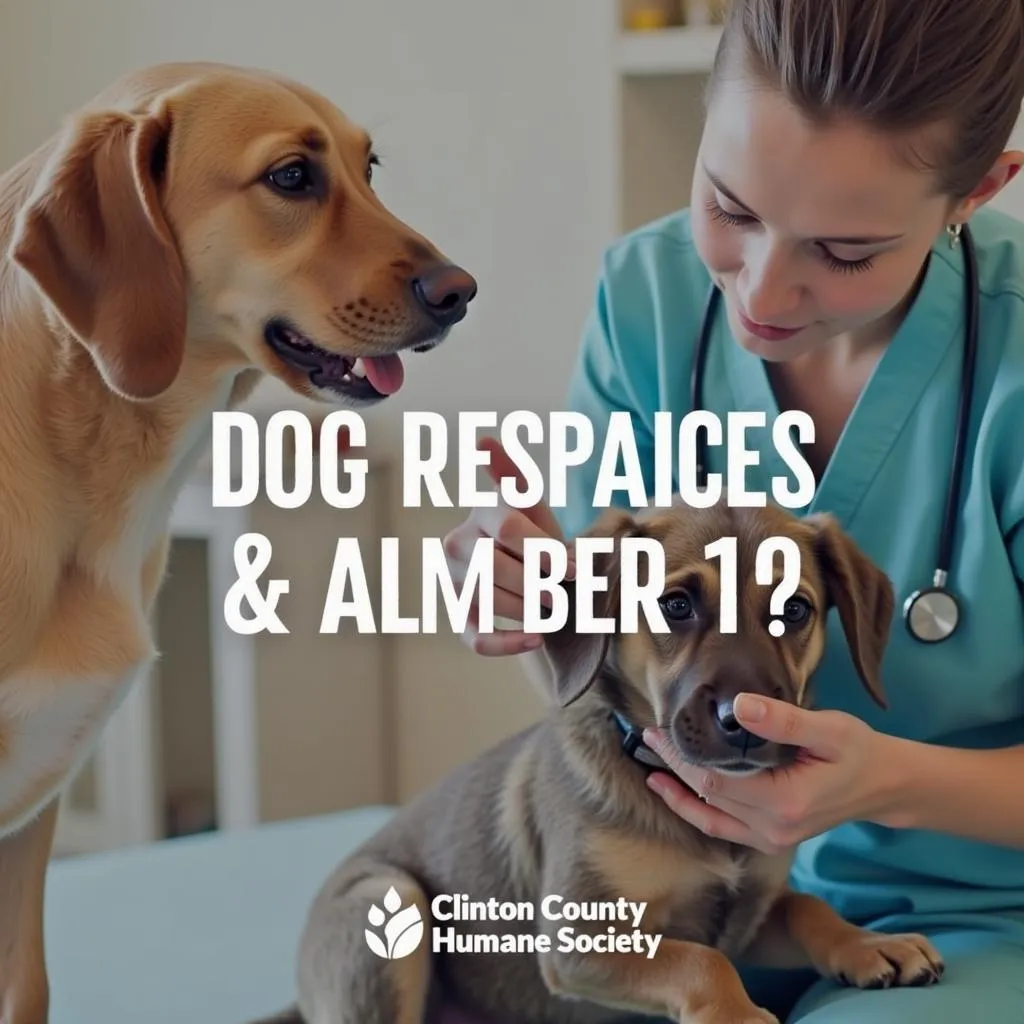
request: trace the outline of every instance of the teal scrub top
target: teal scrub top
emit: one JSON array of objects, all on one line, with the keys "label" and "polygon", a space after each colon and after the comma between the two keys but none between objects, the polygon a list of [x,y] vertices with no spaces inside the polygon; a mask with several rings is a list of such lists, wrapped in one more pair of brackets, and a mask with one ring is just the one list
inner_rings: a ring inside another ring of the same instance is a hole
[{"label": "teal scrub top", "polygon": [[[1024,235],[1024,224],[985,207],[970,220],[980,266],[980,329],[973,403],[949,585],[962,602],[959,630],[943,644],[925,645],[909,636],[901,610],[907,595],[932,583],[954,446],[964,340],[964,272],[962,247],[951,248],[945,235],[935,244],[917,300],[873,373],[849,420],[810,505],[796,514],[828,511],[893,581],[897,603],[882,675],[891,708],[884,711],[872,703],[857,678],[836,613],[831,613],[826,654],[815,677],[816,707],[846,710],[882,732],[949,747],[994,748],[1024,743]],[[691,239],[688,210],[644,226],[613,243],[604,253],[596,295],[570,386],[567,408],[586,414],[595,425],[595,456],[570,477],[567,506],[554,510],[567,536],[576,536],[602,512],[591,505],[607,417],[616,409],[630,412],[650,495],[653,491],[653,413],[670,410],[674,427],[689,407],[691,364],[710,281]],[[1024,851],[933,833],[850,822],[801,845],[793,869],[794,886],[821,895],[849,918],[865,920],[892,914],[956,913],[1024,909]],[[747,448],[760,450],[759,464],[748,468],[747,487],[771,495],[773,475],[798,483],[771,443],[771,425],[779,410],[761,361],[734,342],[720,303],[706,363],[703,404],[724,420],[729,411],[764,411],[767,428],[747,432]],[[725,446],[709,447],[709,469],[725,473]]]}]

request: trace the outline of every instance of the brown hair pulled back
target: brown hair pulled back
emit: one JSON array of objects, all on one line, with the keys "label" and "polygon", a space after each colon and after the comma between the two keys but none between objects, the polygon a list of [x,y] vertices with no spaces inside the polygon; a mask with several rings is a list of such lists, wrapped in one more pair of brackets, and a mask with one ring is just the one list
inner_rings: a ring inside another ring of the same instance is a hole
[{"label": "brown hair pulled back", "polygon": [[927,156],[917,151],[909,155],[937,174],[939,191],[959,200],[973,191],[1005,148],[1020,114],[1024,87],[1024,0],[732,0],[710,82],[710,93],[737,56],[761,83],[780,90],[814,124],[841,118],[853,118],[885,132],[906,133],[948,125],[949,131],[938,131]]}]

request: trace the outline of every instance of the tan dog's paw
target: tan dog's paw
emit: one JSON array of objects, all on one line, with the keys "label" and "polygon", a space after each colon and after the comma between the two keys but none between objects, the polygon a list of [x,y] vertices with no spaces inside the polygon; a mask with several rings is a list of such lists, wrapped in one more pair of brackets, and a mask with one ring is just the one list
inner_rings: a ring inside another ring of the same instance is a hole
[{"label": "tan dog's paw", "polygon": [[827,973],[843,984],[864,989],[930,985],[938,982],[944,971],[944,963],[941,955],[924,936],[916,934],[902,934],[890,935],[869,931],[862,931],[837,946],[830,956]]}]

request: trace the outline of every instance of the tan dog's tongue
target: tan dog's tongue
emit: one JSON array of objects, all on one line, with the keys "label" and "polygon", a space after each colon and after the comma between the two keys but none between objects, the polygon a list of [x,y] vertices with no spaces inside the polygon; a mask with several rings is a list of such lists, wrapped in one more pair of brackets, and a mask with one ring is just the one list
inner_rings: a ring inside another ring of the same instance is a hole
[{"label": "tan dog's tongue", "polygon": [[381,357],[365,357],[363,361],[366,378],[375,389],[382,394],[389,395],[398,391],[402,386],[404,379],[404,368],[400,357],[396,355],[390,355]]}]

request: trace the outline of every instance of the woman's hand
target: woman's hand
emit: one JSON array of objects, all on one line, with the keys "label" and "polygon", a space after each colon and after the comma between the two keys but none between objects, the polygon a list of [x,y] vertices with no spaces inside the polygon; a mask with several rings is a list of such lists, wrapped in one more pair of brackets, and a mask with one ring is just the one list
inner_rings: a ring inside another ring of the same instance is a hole
[{"label": "woman's hand", "polygon": [[757,736],[802,748],[797,762],[791,766],[738,777],[683,763],[663,734],[653,729],[645,733],[645,741],[693,791],[665,772],[651,773],[647,783],[674,812],[708,835],[753,847],[769,854],[783,852],[848,820],[885,820],[891,786],[895,784],[892,752],[899,741],[877,732],[858,719],[842,712],[804,710],[780,701],[744,694],[735,699],[734,712],[739,723]]},{"label": "woman's hand", "polygon": [[[476,543],[479,539],[487,537],[494,539],[494,616],[520,622],[524,619],[523,591],[524,587],[523,543],[526,538],[544,538],[564,541],[559,525],[549,507],[543,502],[527,509],[513,509],[504,504],[499,496],[497,506],[474,509],[468,519],[444,537],[446,558],[453,581],[460,586],[464,583]],[[479,633],[479,602],[474,598],[469,614],[467,628],[461,639],[476,652],[485,655],[516,655],[540,648],[543,637],[510,629]],[[524,490],[526,483],[516,465],[496,440],[484,438],[477,448],[490,454],[487,472],[497,486],[504,477],[513,477]],[[569,548],[566,579],[574,577],[573,553]],[[540,562],[544,571],[550,571],[550,561],[545,554]]]}]

